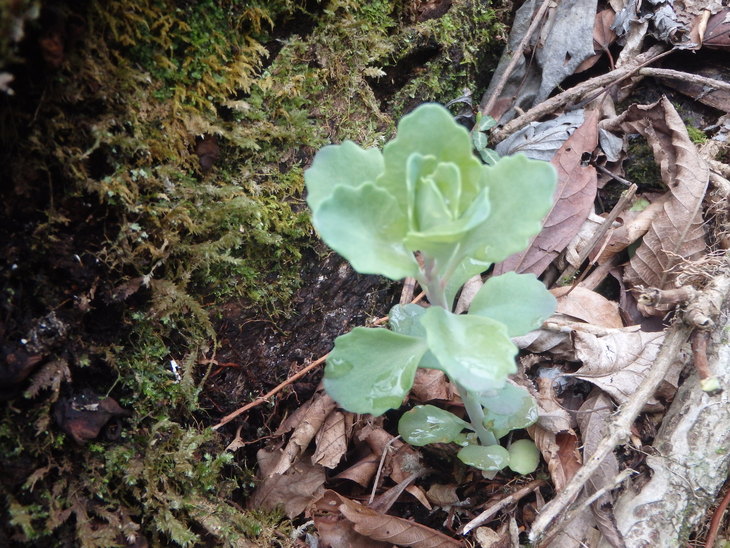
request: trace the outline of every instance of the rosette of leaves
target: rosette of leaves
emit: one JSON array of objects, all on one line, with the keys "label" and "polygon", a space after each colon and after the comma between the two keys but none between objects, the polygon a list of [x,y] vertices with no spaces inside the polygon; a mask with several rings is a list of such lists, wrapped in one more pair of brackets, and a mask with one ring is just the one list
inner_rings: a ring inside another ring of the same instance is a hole
[{"label": "rosette of leaves", "polygon": [[468,314],[451,313],[454,298],[463,282],[525,247],[541,227],[541,221],[551,207],[557,175],[550,164],[520,156],[501,158],[492,165],[484,165],[473,155],[470,134],[439,104],[422,105],[400,121],[396,137],[381,150],[363,149],[350,141],[321,148],[305,176],[313,223],[323,240],[362,273],[379,274],[395,280],[413,276],[427,292],[431,307],[408,305],[395,307],[390,314],[390,328],[358,328],[338,338],[325,366],[324,388],[344,409],[377,415],[399,407],[412,385],[417,367],[441,369],[457,387],[469,416],[469,423],[435,406],[421,406],[404,415],[400,429],[403,438],[416,445],[439,442],[455,442],[464,445],[459,458],[486,471],[496,471],[516,460],[496,440],[512,429],[526,427],[537,418],[531,396],[506,380],[514,372],[517,349],[509,339],[537,328],[554,311],[555,299],[534,276],[510,273],[487,280],[473,301]]}]

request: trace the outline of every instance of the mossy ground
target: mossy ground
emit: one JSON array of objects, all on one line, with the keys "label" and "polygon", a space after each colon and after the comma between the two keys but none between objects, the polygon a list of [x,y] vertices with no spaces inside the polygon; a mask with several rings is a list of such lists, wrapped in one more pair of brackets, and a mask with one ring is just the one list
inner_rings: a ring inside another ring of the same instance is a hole
[{"label": "mossy ground", "polygon": [[[1,248],[6,261],[0,268],[0,328],[4,356],[25,351],[32,363],[23,380],[0,377],[0,467],[7,472],[0,481],[4,504],[0,544],[13,542],[49,545],[123,546],[145,537],[152,545],[234,544],[244,537],[265,545],[290,543],[281,517],[241,510],[253,478],[246,462],[225,450],[225,440],[208,428],[217,418],[199,407],[211,366],[205,362],[220,345],[211,311],[232,300],[254,315],[280,321],[291,312],[291,297],[299,287],[303,253],[315,242],[302,199],[304,168],[318,146],[348,138],[367,146],[380,145],[393,131],[395,118],[420,101],[455,99],[467,88],[479,94],[488,58],[500,50],[496,14],[478,2],[457,1],[437,17],[418,11],[419,2],[388,0],[279,1],[267,2],[229,0],[129,2],[4,2],[2,20],[21,32],[3,34],[0,73],[11,74],[13,95],[0,94]],[[132,416],[110,422],[105,436],[77,445],[53,419],[53,405],[86,392],[115,398]],[[181,367],[177,378],[171,360]]]}]

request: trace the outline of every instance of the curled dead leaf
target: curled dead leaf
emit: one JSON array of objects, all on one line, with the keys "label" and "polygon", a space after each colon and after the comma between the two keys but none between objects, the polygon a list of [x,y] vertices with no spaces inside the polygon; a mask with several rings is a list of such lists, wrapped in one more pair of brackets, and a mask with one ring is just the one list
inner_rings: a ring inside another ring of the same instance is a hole
[{"label": "curled dead leaf", "polygon": [[665,97],[650,105],[633,105],[608,125],[605,129],[622,129],[626,132],[640,133],[646,138],[660,167],[663,182],[667,187],[669,196],[663,204],[662,210],[657,214],[627,267],[625,277],[630,284],[656,287],[661,289],[672,287],[678,275],[677,267],[684,261],[692,261],[702,256],[706,251],[705,235],[702,214],[702,204],[709,181],[709,170],[689,138],[684,123],[669,100]]},{"label": "curled dead leaf", "polygon": [[[358,546],[387,547],[393,545],[421,548],[438,548],[461,547],[461,542],[423,525],[400,518],[384,514],[349,499],[328,489],[312,506],[311,512],[318,529],[322,535],[322,526],[328,534],[327,542],[329,546]],[[352,544],[341,544],[345,539]],[[371,544],[362,544],[366,538]]]}]

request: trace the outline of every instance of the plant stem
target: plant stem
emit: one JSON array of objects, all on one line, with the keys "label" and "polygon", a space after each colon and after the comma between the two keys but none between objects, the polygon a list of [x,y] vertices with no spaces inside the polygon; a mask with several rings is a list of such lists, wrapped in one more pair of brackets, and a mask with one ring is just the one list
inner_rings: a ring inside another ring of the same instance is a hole
[{"label": "plant stem", "polygon": [[472,427],[477,434],[482,445],[486,446],[495,445],[499,443],[493,433],[486,429],[483,423],[484,417],[484,411],[479,401],[477,393],[470,391],[458,383],[455,383],[459,394],[465,406]]},{"label": "plant stem", "polygon": [[438,274],[437,264],[435,259],[424,254],[423,257],[424,261],[423,263],[422,272],[425,283],[422,287],[425,291],[432,306],[439,306],[448,310],[446,299],[444,280]]}]

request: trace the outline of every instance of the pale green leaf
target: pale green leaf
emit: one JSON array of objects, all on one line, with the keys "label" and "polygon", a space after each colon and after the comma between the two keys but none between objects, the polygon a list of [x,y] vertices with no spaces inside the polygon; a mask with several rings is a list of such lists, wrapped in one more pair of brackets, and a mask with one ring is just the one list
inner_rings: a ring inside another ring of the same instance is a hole
[{"label": "pale green leaf", "polygon": [[523,439],[514,442],[510,445],[508,450],[509,454],[509,465],[510,469],[519,474],[530,474],[536,470],[540,461],[540,454],[533,440]]},{"label": "pale green leaf", "polygon": [[452,248],[458,244],[474,229],[481,226],[488,217],[490,210],[490,201],[488,197],[488,189],[484,188],[474,199],[470,207],[457,219],[437,225],[427,227],[422,230],[412,230],[408,232],[405,241],[407,249],[424,251],[433,257],[443,253],[443,244],[451,244]]},{"label": "pale green leaf", "polygon": [[420,319],[424,312],[425,314],[426,308],[414,303],[402,305],[396,305],[392,307],[388,315],[390,328],[397,333],[415,337],[425,338],[426,334],[425,328],[421,325]]},{"label": "pale green leaf", "polygon": [[458,166],[453,163],[443,162],[438,164],[430,177],[434,180],[438,188],[444,199],[447,208],[453,218],[456,218],[460,213],[460,200],[462,188],[460,171]]},{"label": "pale green leaf", "polygon": [[483,162],[488,165],[492,166],[498,162],[502,158],[494,149],[488,148],[482,148],[478,150]]},{"label": "pale green leaf", "polygon": [[533,398],[525,388],[507,382],[500,390],[479,394],[479,402],[484,410],[484,416],[483,425],[499,439],[511,431],[528,427],[536,422],[539,415],[537,406]]},{"label": "pale green leaf", "polygon": [[454,121],[448,110],[437,104],[432,103],[419,106],[412,112],[402,118],[399,124],[396,138],[385,145],[383,152],[385,171],[378,180],[378,184],[393,194],[400,203],[407,203],[407,191],[405,185],[408,160],[412,153],[435,157],[438,162],[450,162],[457,165],[461,174],[462,188],[459,210],[466,210],[483,186],[483,166],[473,154],[468,131]]},{"label": "pale green leaf", "polygon": [[[414,303],[404,305],[396,305],[392,307],[389,313],[389,326],[394,332],[414,337],[426,339],[426,331],[419,319],[427,309]],[[418,367],[425,368],[444,370],[430,350],[423,355]]]},{"label": "pale green leaf", "polygon": [[491,265],[489,262],[481,261],[471,257],[465,257],[457,267],[451,277],[447,282],[446,289],[446,294],[447,302],[451,305],[456,295],[463,285],[471,278],[476,275],[487,271]]},{"label": "pale green leaf", "polygon": [[493,166],[484,166],[491,207],[489,218],[470,234],[468,240],[463,242],[464,249],[475,250],[473,255],[480,260],[496,263],[527,247],[530,241],[541,229],[543,219],[552,206],[552,199],[557,180],[556,172],[552,165],[544,161],[532,160],[520,154],[515,156],[502,158]]},{"label": "pale green leaf", "polygon": [[398,431],[402,438],[408,443],[415,446],[422,446],[432,443],[449,443],[460,437],[462,430],[470,427],[468,423],[449,412],[431,405],[419,405],[405,413],[401,418],[398,425]]},{"label": "pale green leaf", "polygon": [[421,322],[426,330],[428,345],[447,375],[459,384],[472,391],[480,392],[502,388],[508,375],[516,371],[514,360],[518,350],[510,340],[504,325],[492,319],[479,316],[457,315],[438,307],[431,307],[422,315]]},{"label": "pale green leaf", "polygon": [[463,463],[485,471],[490,471],[495,472],[500,470],[509,465],[510,459],[509,453],[506,449],[499,445],[484,446],[478,445],[469,445],[464,447],[458,452],[457,456]]},{"label": "pale green leaf", "polygon": [[478,151],[480,151],[486,148],[488,143],[488,139],[486,135],[480,131],[476,132],[472,132],[472,140],[474,148]]},{"label": "pale green leaf", "polygon": [[319,232],[322,239],[333,249],[348,260],[356,271],[367,274],[379,274],[395,280],[410,276],[415,276],[418,272],[418,264],[413,254],[404,247],[403,243],[407,222],[404,213],[391,195],[371,183],[365,183],[356,188],[341,186],[337,187],[330,197],[322,202],[313,217],[313,223]]},{"label": "pale green leaf", "polygon": [[327,360],[323,382],[327,392],[342,408],[355,413],[367,413],[379,415],[390,409],[398,408],[413,384],[416,369],[421,358],[427,349],[424,339],[403,335],[384,329],[358,327],[349,333],[335,339],[335,346]]},{"label": "pale green leaf", "polygon": [[540,327],[544,321],[552,315],[556,306],[556,299],[533,274],[517,274],[513,272],[508,272],[502,275],[489,278],[480,289],[474,298],[468,313],[488,317],[499,321],[506,325],[510,337],[520,336]]},{"label": "pale green leaf", "polygon": [[477,129],[482,132],[485,132],[491,129],[497,125],[497,121],[491,116],[487,115],[478,116]]},{"label": "pale green leaf", "polygon": [[415,219],[415,229],[426,231],[430,229],[436,229],[441,226],[450,223],[453,218],[452,214],[447,207],[446,201],[434,179],[429,177],[418,179],[416,186],[416,193],[414,201]]},{"label": "pale green leaf", "polygon": [[332,194],[336,186],[341,185],[356,187],[365,182],[374,182],[384,169],[384,162],[381,152],[377,149],[363,149],[351,141],[346,141],[339,145],[328,145],[317,152],[310,168],[305,171],[304,175],[307,192],[307,203],[312,211],[316,212],[322,202]]}]

